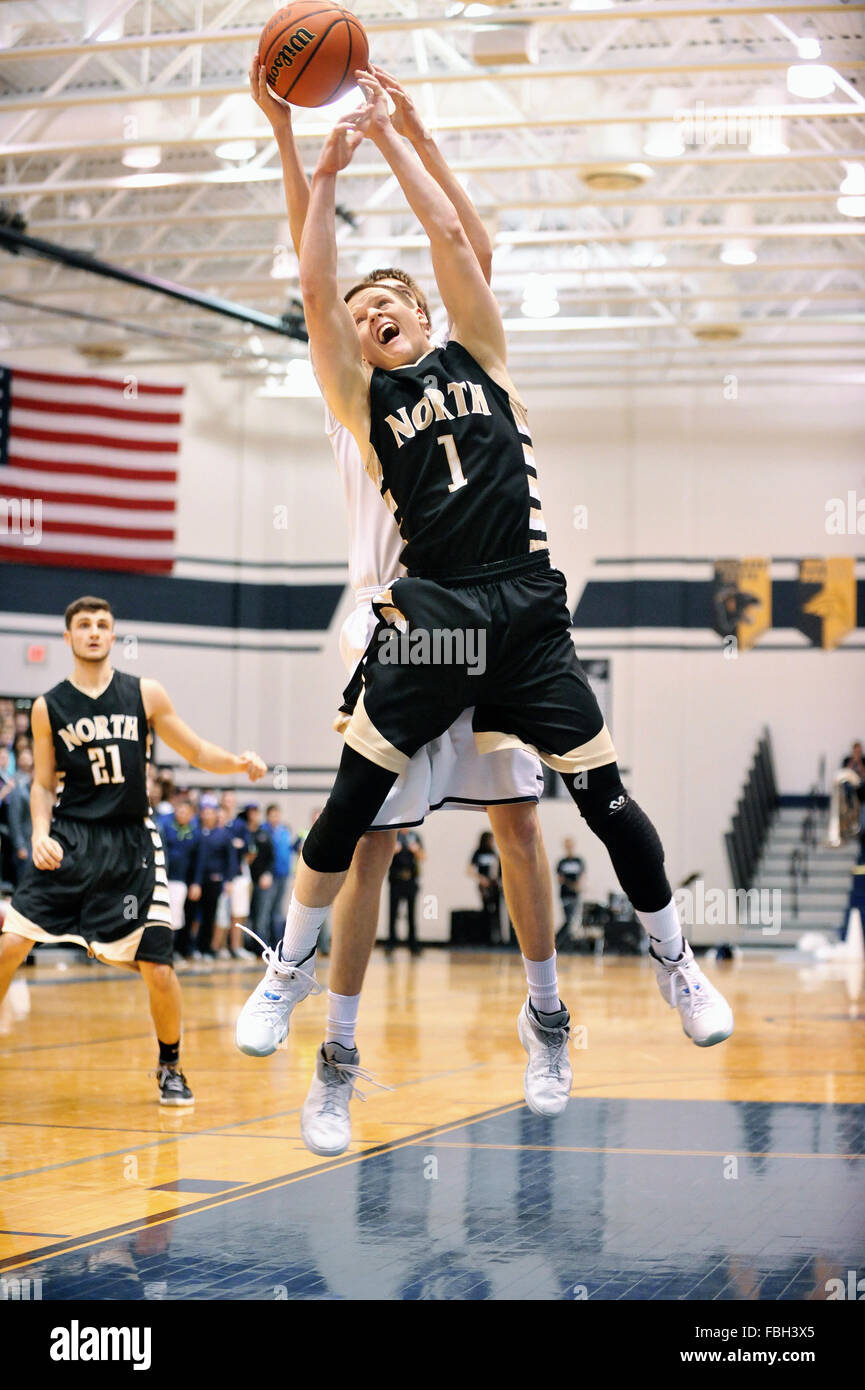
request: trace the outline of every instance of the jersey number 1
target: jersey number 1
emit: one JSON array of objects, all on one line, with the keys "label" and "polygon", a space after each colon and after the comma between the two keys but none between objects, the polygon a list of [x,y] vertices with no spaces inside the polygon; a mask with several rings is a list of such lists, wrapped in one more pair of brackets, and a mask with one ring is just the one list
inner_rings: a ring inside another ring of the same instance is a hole
[{"label": "jersey number 1", "polygon": [[[110,745],[105,748],[95,746],[88,749],[88,755],[91,761],[94,780],[95,785],[101,785],[109,783],[116,784],[124,782],[118,745]],[[111,766],[110,774],[106,764],[106,754],[110,758]]]},{"label": "jersey number 1", "polygon": [[460,459],[453,435],[446,434],[438,437],[438,443],[444,446],[448,463],[453,480],[448,488],[448,492],[453,492],[467,485],[468,480],[463,473]]}]

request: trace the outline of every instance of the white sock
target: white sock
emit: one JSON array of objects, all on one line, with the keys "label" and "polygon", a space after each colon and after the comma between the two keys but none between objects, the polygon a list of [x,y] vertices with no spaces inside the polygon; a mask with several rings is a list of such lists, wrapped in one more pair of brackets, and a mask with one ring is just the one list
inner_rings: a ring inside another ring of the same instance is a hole
[{"label": "white sock", "polygon": [[321,927],[328,911],[328,907],[307,907],[298,902],[296,896],[292,893],[282,944],[282,959],[287,963],[295,964],[305,959],[316,946]]},{"label": "white sock", "polygon": [[684,951],[684,944],[675,901],[671,898],[670,903],[660,911],[654,912],[637,911],[636,915],[646,930],[655,955],[668,960],[677,960]]},{"label": "white sock", "polygon": [[547,1013],[557,1012],[561,1006],[558,991],[556,965],[556,951],[548,960],[540,961],[530,960],[523,956],[531,1003],[537,1011]]},{"label": "white sock", "polygon": [[361,995],[345,996],[328,991],[328,1008],[325,1035],[325,1042],[336,1042],[348,1049],[355,1048],[355,1030]]}]

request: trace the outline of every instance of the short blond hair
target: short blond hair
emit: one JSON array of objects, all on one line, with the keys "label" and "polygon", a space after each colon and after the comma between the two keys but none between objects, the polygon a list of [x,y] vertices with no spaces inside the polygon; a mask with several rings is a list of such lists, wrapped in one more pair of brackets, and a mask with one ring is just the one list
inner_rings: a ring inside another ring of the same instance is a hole
[{"label": "short blond hair", "polygon": [[426,298],[419,286],[412,276],[399,268],[375,268],[360,282],[354,285],[344,296],[344,301],[347,305],[353,296],[365,289],[389,280],[396,281],[403,285],[430,323],[430,313]]}]

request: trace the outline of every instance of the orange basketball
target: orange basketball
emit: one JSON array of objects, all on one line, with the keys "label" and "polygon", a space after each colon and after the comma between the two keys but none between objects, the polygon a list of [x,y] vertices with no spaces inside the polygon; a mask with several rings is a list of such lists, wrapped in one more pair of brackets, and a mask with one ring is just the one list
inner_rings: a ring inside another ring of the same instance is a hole
[{"label": "orange basketball", "polygon": [[260,61],[266,68],[268,85],[279,95],[295,105],[317,107],[333,102],[355,85],[354,71],[367,68],[369,50],[367,36],[361,24],[351,12],[325,0],[298,0],[275,13],[260,35],[258,51]]}]

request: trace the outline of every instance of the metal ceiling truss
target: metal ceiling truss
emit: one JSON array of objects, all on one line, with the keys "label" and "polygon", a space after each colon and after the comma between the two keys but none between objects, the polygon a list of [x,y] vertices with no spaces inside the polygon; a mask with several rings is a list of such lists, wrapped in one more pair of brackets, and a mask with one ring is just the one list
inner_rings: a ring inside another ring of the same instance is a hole
[{"label": "metal ceiling truss", "polygon": [[[495,244],[493,283],[509,325],[512,359],[528,374],[567,384],[699,380],[738,360],[750,371],[813,370],[851,386],[862,379],[865,216],[846,216],[838,203],[841,181],[865,163],[865,4],[620,3],[607,10],[570,9],[569,0],[522,7],[498,3],[483,15],[447,14],[451,0],[353,0],[378,62],[402,78],[485,220]],[[262,321],[298,304],[296,259],[284,255],[273,278],[275,249],[287,240],[278,155],[269,129],[247,94],[248,58],[276,0],[33,0],[0,8],[5,41],[0,79],[0,199],[27,218],[29,235],[128,270],[130,285],[92,279],[70,265],[4,257],[0,336],[46,352],[70,341],[92,357],[105,347],[135,362],[169,360],[170,335],[196,360],[231,362],[230,371],[266,372],[303,350],[225,319],[209,324],[206,300],[228,298]],[[426,241],[385,166],[366,146],[340,180],[340,203],[354,224],[340,223],[340,268],[347,280],[396,259],[432,289]],[[788,93],[785,75],[804,39],[820,44],[819,62],[835,71],[833,91],[813,101]],[[646,166],[646,178],[628,191],[592,191],[583,179],[591,166],[620,163]],[[333,113],[296,109],[294,128],[306,166],[311,169]],[[144,283],[164,276],[189,288],[191,303],[175,302],[147,341],[152,299]],[[520,309],[531,276],[542,276],[558,297],[558,315],[528,321]],[[649,133],[686,131],[680,153],[644,152]],[[524,60],[490,65],[479,50],[497,34]],[[251,158],[231,164],[215,152],[228,139],[255,142]],[[716,322],[741,336],[721,346],[697,341],[694,332]],[[158,144],[159,166],[139,174],[120,160]],[[727,264],[731,242],[748,248],[751,264]],[[752,132],[769,130],[776,142],[757,147]]]}]

